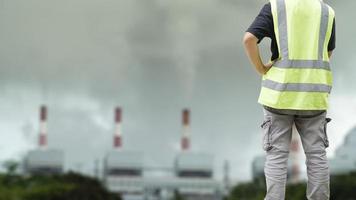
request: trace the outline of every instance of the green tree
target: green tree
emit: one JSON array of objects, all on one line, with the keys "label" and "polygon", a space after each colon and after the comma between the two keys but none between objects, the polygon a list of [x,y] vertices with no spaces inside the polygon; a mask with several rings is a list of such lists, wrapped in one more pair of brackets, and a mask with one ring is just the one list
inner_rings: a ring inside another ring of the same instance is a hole
[{"label": "green tree", "polygon": [[9,175],[14,175],[19,165],[20,164],[16,161],[12,160],[7,160],[9,161],[5,161],[3,165],[3,167],[6,169],[6,173]]},{"label": "green tree", "polygon": [[24,177],[17,175],[0,175],[0,200],[122,200],[118,194],[113,194],[107,191],[105,187],[96,179],[73,173],[67,173],[69,174],[50,176],[38,176]]},{"label": "green tree", "polygon": [[175,190],[174,192],[174,196],[173,200],[184,200],[183,196],[180,194],[178,190]]},{"label": "green tree", "polygon": [[[352,172],[354,173],[350,173],[344,174],[331,176],[330,187],[330,199],[335,200],[356,200],[356,172]],[[254,182],[242,183],[235,186],[232,190],[227,200],[262,200],[264,197],[266,188],[264,184],[259,180],[255,180]],[[297,184],[288,184],[286,190],[286,200],[306,200],[306,183],[299,183]]]}]

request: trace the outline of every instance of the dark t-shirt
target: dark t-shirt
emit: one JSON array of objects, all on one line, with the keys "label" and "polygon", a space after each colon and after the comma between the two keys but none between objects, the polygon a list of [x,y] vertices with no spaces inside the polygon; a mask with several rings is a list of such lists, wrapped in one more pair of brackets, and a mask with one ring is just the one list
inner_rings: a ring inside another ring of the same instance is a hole
[{"label": "dark t-shirt", "polygon": [[[271,10],[271,3],[266,3],[254,21],[247,30],[247,32],[249,32],[256,36],[258,38],[259,42],[265,37],[267,37],[271,38],[271,51],[272,53],[271,60],[276,60],[279,56],[277,43],[274,31],[274,27],[273,18]],[[332,32],[329,43],[328,44],[328,51],[331,51],[335,49],[335,20],[334,18]]]}]

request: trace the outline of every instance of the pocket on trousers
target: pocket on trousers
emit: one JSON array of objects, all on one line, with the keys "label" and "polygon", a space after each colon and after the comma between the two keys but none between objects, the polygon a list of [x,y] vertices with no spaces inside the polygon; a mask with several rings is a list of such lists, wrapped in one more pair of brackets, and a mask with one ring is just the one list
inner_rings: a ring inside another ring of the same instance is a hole
[{"label": "pocket on trousers", "polygon": [[323,134],[324,132],[323,137],[324,144],[326,148],[329,147],[329,143],[327,131],[327,125],[331,120],[331,118],[325,118],[325,122],[323,124]]},{"label": "pocket on trousers", "polygon": [[271,126],[271,119],[266,119],[262,124],[261,126],[263,135],[263,149],[266,151],[268,151],[272,149],[271,138],[270,128]]}]

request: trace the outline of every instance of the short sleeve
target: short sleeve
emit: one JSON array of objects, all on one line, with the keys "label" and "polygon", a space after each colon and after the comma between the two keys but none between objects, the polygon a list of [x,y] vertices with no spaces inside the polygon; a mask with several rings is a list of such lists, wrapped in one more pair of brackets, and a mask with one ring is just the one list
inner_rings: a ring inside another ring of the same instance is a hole
[{"label": "short sleeve", "polygon": [[246,32],[248,32],[252,34],[258,38],[259,42],[265,37],[267,37],[271,38],[274,33],[273,20],[273,18],[271,10],[271,5],[270,3],[266,3],[258,15],[250,26],[247,30]]},{"label": "short sleeve", "polygon": [[335,19],[334,18],[333,24],[331,36],[328,44],[328,51],[333,51],[335,49],[336,45],[336,34],[335,25],[336,27],[335,23]]}]

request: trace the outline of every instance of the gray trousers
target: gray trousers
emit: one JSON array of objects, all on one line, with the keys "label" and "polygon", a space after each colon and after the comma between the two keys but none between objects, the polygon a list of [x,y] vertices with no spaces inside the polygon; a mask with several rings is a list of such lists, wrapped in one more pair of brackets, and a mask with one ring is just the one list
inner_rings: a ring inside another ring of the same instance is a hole
[{"label": "gray trousers", "polygon": [[320,112],[315,115],[306,115],[284,114],[264,109],[264,121],[261,126],[263,130],[263,147],[266,152],[265,172],[267,189],[265,200],[284,200],[287,175],[287,169],[290,145],[292,136],[292,128],[294,123],[300,136],[306,157],[307,175],[308,176],[307,191],[306,190],[308,200],[328,200],[330,191],[329,186],[329,170],[325,148],[327,148],[329,144],[326,132],[326,127],[330,119],[326,117],[326,112]]}]

